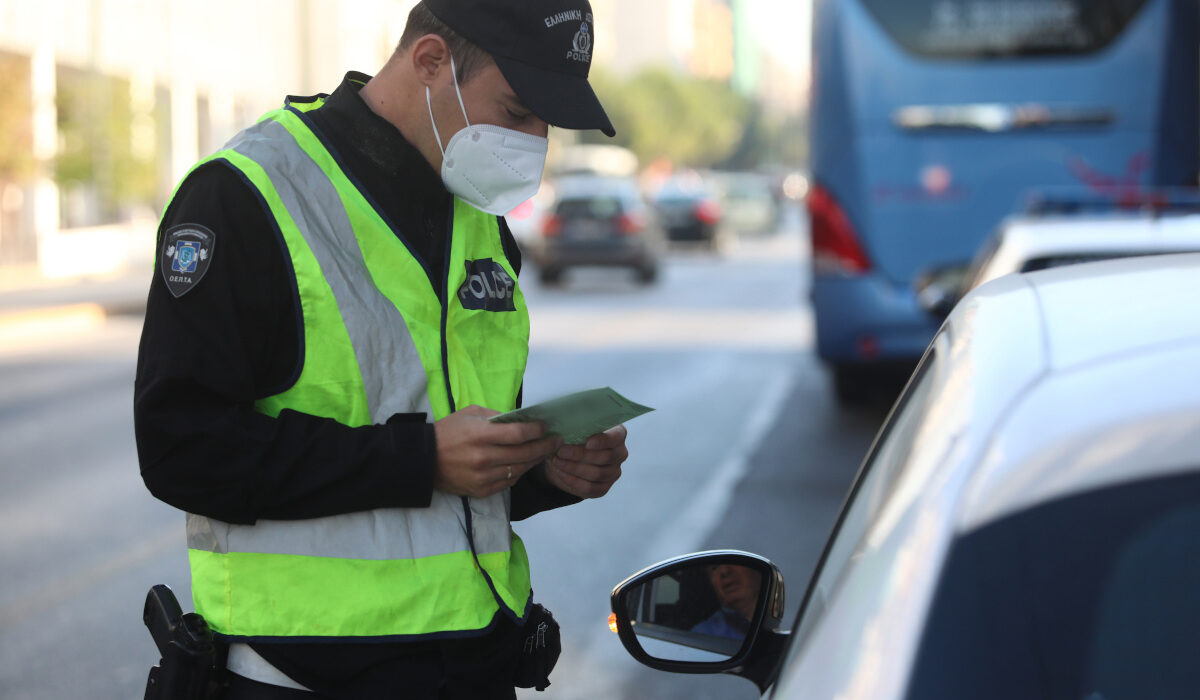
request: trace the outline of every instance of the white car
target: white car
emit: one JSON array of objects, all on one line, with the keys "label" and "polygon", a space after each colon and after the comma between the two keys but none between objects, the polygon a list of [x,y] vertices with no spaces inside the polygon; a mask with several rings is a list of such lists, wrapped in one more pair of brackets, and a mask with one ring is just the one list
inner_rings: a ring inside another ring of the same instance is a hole
[{"label": "white car", "polygon": [[[945,321],[874,442],[839,517],[790,633],[779,632],[783,585],[776,567],[758,556],[730,551],[693,554],[640,571],[613,589],[615,627],[628,650],[647,666],[683,672],[728,672],[747,677],[774,698],[889,700],[893,698],[1067,698],[1075,700],[1200,697],[1200,254],[1130,258],[1006,276],[973,290]],[[746,588],[754,590],[752,610],[744,601]]]},{"label": "white car", "polygon": [[986,242],[968,265],[950,265],[929,271],[915,282],[918,300],[924,309],[943,318],[958,300],[968,292],[986,282],[1011,273],[1029,272],[1072,264],[1133,256],[1191,252],[1200,252],[1200,201],[1193,197],[1173,209],[1132,212],[1037,214],[1024,214],[1007,218]]}]

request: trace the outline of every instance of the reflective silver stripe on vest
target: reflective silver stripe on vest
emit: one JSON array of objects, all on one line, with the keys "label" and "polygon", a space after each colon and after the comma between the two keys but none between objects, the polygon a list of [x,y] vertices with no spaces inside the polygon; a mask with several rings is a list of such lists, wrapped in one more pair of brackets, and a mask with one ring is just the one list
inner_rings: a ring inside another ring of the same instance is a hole
[{"label": "reflective silver stripe on vest", "polygon": [[[276,121],[263,121],[241,133],[226,145],[261,165],[315,256],[333,292],[351,340],[366,389],[372,422],[379,425],[396,413],[424,412],[432,418],[424,368],[402,314],[372,283],[348,217],[334,185],[316,163],[297,145],[288,130]],[[259,520],[253,525],[237,525],[189,513],[187,517],[188,548],[219,553],[238,552],[270,553],[374,560],[418,558],[469,550],[464,513],[459,497],[435,490],[429,508],[387,508],[298,521]],[[477,554],[509,551],[512,531],[508,521],[509,493],[505,490],[486,499],[470,501]]]},{"label": "reflective silver stripe on vest", "polygon": [[[217,553],[250,552],[374,560],[421,558],[468,549],[460,497],[434,490],[430,508],[387,508],[298,521],[259,520],[253,525],[233,524],[194,514],[187,514],[187,540],[189,548]],[[506,507],[508,491],[485,499],[470,499],[477,554],[510,550],[510,529]]]},{"label": "reflective silver stripe on vest", "polygon": [[299,147],[280,147],[281,143],[293,142],[293,137],[282,124],[268,119],[244,131],[229,144],[230,148],[258,163],[265,171],[316,259],[332,291],[352,343],[363,381],[372,423],[381,424],[397,413],[432,413],[426,389],[426,374],[420,357],[404,318],[396,307],[373,283],[338,191],[323,170]]}]

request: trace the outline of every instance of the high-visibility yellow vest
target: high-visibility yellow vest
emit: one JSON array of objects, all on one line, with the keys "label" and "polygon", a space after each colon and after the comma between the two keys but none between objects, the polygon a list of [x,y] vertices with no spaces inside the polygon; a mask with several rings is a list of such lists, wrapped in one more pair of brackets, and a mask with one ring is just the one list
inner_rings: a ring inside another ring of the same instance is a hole
[{"label": "high-visibility yellow vest", "polygon": [[[503,249],[497,218],[454,199],[443,288],[435,289],[421,261],[381,217],[310,128],[304,113],[324,103],[319,99],[269,113],[204,162],[219,158],[238,170],[261,195],[284,239],[298,288],[303,321],[302,369],[293,387],[257,402],[257,410],[276,417],[284,408],[329,418],[352,427],[383,423],[395,413],[425,413],[432,422],[472,403],[505,412],[514,408],[527,359],[529,324],[525,301]],[[228,639],[356,637],[371,642],[485,629],[499,610],[523,618],[530,602],[530,574],[525,547],[510,527],[508,491],[483,499],[468,499],[435,490],[429,508],[387,508],[299,521],[259,521],[253,525],[232,524],[190,513],[186,520],[194,606],[218,634]]]}]

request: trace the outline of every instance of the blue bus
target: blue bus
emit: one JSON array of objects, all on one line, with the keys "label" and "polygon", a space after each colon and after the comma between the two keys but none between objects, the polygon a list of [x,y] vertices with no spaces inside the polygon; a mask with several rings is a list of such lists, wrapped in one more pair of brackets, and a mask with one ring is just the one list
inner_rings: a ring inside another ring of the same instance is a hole
[{"label": "blue bus", "polygon": [[1198,0],[814,0],[813,71],[810,134],[812,186],[808,200],[812,242],[812,293],[819,357],[832,371],[838,399],[851,403],[865,398],[880,371],[898,365],[911,369],[941,322],[919,307],[913,281],[930,269],[969,259],[994,227],[1036,190],[1074,188],[1101,194],[1119,194],[1137,188],[1195,187],[1200,163]]}]

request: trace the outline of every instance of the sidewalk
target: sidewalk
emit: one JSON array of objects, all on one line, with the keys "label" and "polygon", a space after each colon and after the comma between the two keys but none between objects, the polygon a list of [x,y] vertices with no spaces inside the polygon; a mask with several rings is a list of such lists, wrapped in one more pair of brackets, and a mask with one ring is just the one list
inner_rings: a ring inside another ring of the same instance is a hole
[{"label": "sidewalk", "polygon": [[81,276],[57,278],[47,278],[41,275],[36,267],[7,267],[0,267],[0,346],[10,339],[27,338],[38,334],[96,326],[112,315],[138,315],[143,313],[152,272],[147,266],[143,269],[124,268],[101,276]]}]

